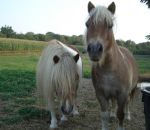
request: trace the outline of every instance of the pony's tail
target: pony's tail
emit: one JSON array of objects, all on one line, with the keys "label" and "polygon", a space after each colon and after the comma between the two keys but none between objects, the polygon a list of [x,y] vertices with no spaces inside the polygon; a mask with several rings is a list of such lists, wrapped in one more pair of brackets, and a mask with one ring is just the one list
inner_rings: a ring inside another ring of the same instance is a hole
[{"label": "pony's tail", "polygon": [[134,87],[131,92],[130,95],[130,99],[132,102],[134,98],[137,91],[137,87]]},{"label": "pony's tail", "polygon": [[150,82],[150,75],[146,74],[144,75],[140,75],[138,79],[139,84],[140,83],[145,82]]},{"label": "pony's tail", "polygon": [[[138,79],[138,83],[146,82],[150,82],[150,75],[149,74],[145,74],[143,75],[139,75]],[[133,100],[135,96],[135,93],[139,92],[138,91],[137,92],[138,88],[137,86],[133,88],[130,94],[130,100]]]}]

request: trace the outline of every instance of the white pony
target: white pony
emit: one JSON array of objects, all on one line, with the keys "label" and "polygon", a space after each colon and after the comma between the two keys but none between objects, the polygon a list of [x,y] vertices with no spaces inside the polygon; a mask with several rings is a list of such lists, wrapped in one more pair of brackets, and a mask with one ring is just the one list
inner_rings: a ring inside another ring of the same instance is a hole
[{"label": "white pony", "polygon": [[51,121],[50,128],[56,128],[58,127],[55,109],[55,96],[56,98],[57,96],[60,101],[62,114],[61,121],[66,121],[67,119],[66,115],[69,115],[71,112],[75,115],[79,114],[77,108],[76,104],[77,90],[80,85],[81,87],[82,71],[82,61],[80,56],[79,55],[78,51],[75,51],[77,50],[70,47],[69,47],[57,40],[52,40],[51,42],[50,40],[48,47],[46,47],[41,56],[38,63],[37,68],[36,78],[38,93],[41,99],[47,104],[48,110],[50,110],[51,114]]}]

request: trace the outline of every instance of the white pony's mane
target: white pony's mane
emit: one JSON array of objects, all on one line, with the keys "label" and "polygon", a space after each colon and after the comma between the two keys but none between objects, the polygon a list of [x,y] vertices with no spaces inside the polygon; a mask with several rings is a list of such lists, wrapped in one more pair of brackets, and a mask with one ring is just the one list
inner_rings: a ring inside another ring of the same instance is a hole
[{"label": "white pony's mane", "polygon": [[114,17],[113,15],[106,7],[102,6],[99,6],[95,7],[92,11],[91,9],[90,16],[91,17],[93,17],[93,22],[96,26],[99,22],[100,23],[106,22],[107,25],[113,25]]},{"label": "white pony's mane", "polygon": [[55,84],[56,91],[59,96],[63,95],[61,96],[64,98],[66,98],[67,94],[71,94],[70,93],[75,91],[78,83],[79,81],[79,74],[77,72],[77,66],[72,56],[72,54],[71,56],[68,52],[64,52],[66,53],[63,53],[61,58],[59,62],[62,62],[57,64],[56,65],[52,71],[51,79],[50,79],[52,83],[51,85],[54,86]]},{"label": "white pony's mane", "polygon": [[[38,64],[37,69],[37,81],[38,93],[41,98],[47,103],[47,100],[51,98],[56,94],[60,97],[64,97],[71,92],[75,91],[77,89],[79,81],[81,77],[76,63],[75,62],[73,58],[74,55],[67,51],[67,49],[63,46],[57,41],[56,43],[56,40],[54,44],[49,44],[47,48],[45,48],[44,52],[43,52]],[[60,58],[58,63],[55,64],[53,60],[53,57],[56,55]]]}]

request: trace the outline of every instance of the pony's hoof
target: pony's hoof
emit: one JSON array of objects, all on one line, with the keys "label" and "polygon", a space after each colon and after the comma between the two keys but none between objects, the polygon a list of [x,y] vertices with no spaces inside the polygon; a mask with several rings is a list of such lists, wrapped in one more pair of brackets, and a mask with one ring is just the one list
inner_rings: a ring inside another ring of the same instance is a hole
[{"label": "pony's hoof", "polygon": [[131,118],[130,113],[126,113],[125,115],[125,119],[129,121],[131,120]]},{"label": "pony's hoof", "polygon": [[116,130],[126,130],[122,127],[118,127],[118,129]]},{"label": "pony's hoof", "polygon": [[128,121],[132,120],[131,119],[131,118],[132,117],[128,116],[124,118]]},{"label": "pony's hoof", "polygon": [[110,118],[115,119],[116,117],[116,113],[112,112],[110,114]]},{"label": "pony's hoof", "polygon": [[57,124],[51,124],[50,126],[50,130],[57,130],[58,126]]},{"label": "pony's hoof", "polygon": [[80,115],[78,111],[74,111],[73,114],[75,116],[79,116]]},{"label": "pony's hoof", "polygon": [[49,130],[58,130],[58,128],[49,128]]},{"label": "pony's hoof", "polygon": [[59,125],[63,125],[66,121],[62,120],[60,120]]},{"label": "pony's hoof", "polygon": [[63,122],[68,120],[68,119],[64,114],[61,118],[62,123]]}]

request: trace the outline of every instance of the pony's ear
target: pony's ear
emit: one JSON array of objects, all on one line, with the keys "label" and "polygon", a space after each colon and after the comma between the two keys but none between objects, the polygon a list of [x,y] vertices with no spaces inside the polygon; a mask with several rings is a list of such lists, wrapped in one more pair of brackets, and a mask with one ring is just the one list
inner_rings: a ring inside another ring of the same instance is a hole
[{"label": "pony's ear", "polygon": [[73,57],[75,61],[77,64],[77,62],[79,59],[79,54],[77,54]]},{"label": "pony's ear", "polygon": [[91,2],[92,1],[89,1],[88,6],[88,12],[90,13],[92,9],[96,8],[95,7]]},{"label": "pony's ear", "polygon": [[54,63],[57,64],[59,61],[60,59],[56,54],[53,58]]},{"label": "pony's ear", "polygon": [[115,12],[116,6],[114,2],[113,2],[108,6],[108,10],[113,14],[115,14]]}]

